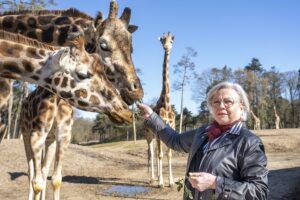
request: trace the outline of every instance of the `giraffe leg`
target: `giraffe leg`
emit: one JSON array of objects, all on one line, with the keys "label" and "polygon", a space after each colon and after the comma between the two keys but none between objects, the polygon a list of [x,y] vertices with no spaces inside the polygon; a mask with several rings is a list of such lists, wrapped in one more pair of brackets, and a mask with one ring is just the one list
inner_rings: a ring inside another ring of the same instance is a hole
[{"label": "giraffe leg", "polygon": [[[24,134],[23,140],[25,149],[26,156],[27,160],[28,168],[28,174],[29,190],[28,199],[31,200],[34,198],[34,191],[32,185],[33,178],[34,172],[34,167],[33,162],[32,151],[30,145],[30,137],[29,139],[28,135]],[[24,133],[23,130],[22,132]]]},{"label": "giraffe leg", "polygon": [[150,158],[148,158],[150,161],[150,184],[153,184],[155,180],[154,171],[154,151],[153,140],[151,140],[148,144],[148,150],[149,154],[148,157]]},{"label": "giraffe leg", "polygon": [[162,187],[160,188],[164,187],[163,175],[162,171],[163,173],[163,166],[162,164],[163,154],[161,141],[158,137],[157,139],[157,144],[158,154],[158,158],[159,174],[158,179],[159,179],[158,181],[159,187]]},{"label": "giraffe leg", "polygon": [[154,166],[154,155],[155,157],[154,148],[154,135],[150,129],[149,128],[145,128],[144,135],[148,145],[148,173],[150,169],[150,184],[154,184],[155,180],[155,176],[154,171],[155,173]]},{"label": "giraffe leg", "polygon": [[57,145],[56,151],[55,160],[54,172],[52,178],[52,183],[54,191],[54,199],[57,200],[59,199],[60,190],[62,179],[62,172],[61,174],[62,168],[62,162],[64,154],[69,145],[71,138],[71,127],[68,127],[64,126],[61,131],[60,129],[56,137]]},{"label": "giraffe leg", "polygon": [[[46,182],[49,173],[50,167],[54,157],[56,149],[56,144],[54,131],[52,130],[51,130],[47,137],[45,144],[45,155],[43,159],[43,163],[42,170],[43,176]],[[42,200],[45,200],[46,198],[46,188],[47,184],[45,184],[45,186],[42,191],[41,196],[42,194]],[[53,129],[55,129],[54,127]]]},{"label": "giraffe leg", "polygon": [[168,155],[167,153],[168,157],[168,161],[169,173],[169,186],[172,187],[174,186],[174,182],[172,168],[172,151],[169,147],[168,150]]},{"label": "giraffe leg", "polygon": [[62,182],[62,162],[64,154],[69,145],[71,138],[71,133],[73,122],[73,110],[71,106],[65,104],[65,102],[61,101],[59,106],[59,110],[58,115],[56,118],[57,122],[57,128],[56,137],[55,135],[57,145],[56,150],[55,156],[54,171],[52,177],[52,184],[54,192],[54,198],[55,200],[59,200],[61,184]]},{"label": "giraffe leg", "polygon": [[44,131],[33,131],[30,139],[32,152],[33,156],[34,172],[34,176],[32,182],[32,186],[35,193],[35,199],[39,199],[40,197],[40,193],[43,189],[45,186],[46,180],[44,180],[44,179],[41,168],[42,156],[42,152],[44,144],[47,134],[46,135]]},{"label": "giraffe leg", "polygon": [[156,173],[158,179],[160,172],[159,158],[159,154],[158,145],[156,141],[155,153],[157,154],[155,154],[156,162],[156,166],[157,172]]},{"label": "giraffe leg", "polygon": [[7,133],[7,128],[6,124],[0,122],[0,144],[5,137]]}]

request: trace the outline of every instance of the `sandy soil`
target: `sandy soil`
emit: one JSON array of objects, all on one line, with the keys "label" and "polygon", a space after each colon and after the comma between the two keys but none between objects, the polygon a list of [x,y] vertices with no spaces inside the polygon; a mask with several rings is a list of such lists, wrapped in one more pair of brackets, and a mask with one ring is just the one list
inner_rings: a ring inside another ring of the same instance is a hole
[{"label": "sandy soil", "polygon": [[[148,182],[149,178],[147,169],[146,148],[146,141],[142,140],[134,144],[134,141],[113,143],[86,147],[88,146],[71,145],[67,152],[64,160],[63,175],[63,181],[61,191],[61,199],[67,200],[108,199],[108,200],[117,199],[182,199],[182,191],[177,192],[176,187],[157,188],[156,186],[150,186]],[[300,199],[300,129],[283,129],[281,130],[266,130],[257,132],[264,142],[267,152],[269,173],[270,199]],[[0,147],[0,200],[19,200],[27,199],[28,186],[27,167],[24,149],[22,140],[4,140]],[[113,186],[142,186],[148,190],[143,193],[139,193],[135,195],[123,196],[119,193],[106,193]],[[173,165],[174,175],[175,178],[182,177],[184,173],[187,154],[174,153]],[[47,199],[52,199],[50,177],[47,184]],[[165,182],[167,186],[167,170],[165,169]]]}]

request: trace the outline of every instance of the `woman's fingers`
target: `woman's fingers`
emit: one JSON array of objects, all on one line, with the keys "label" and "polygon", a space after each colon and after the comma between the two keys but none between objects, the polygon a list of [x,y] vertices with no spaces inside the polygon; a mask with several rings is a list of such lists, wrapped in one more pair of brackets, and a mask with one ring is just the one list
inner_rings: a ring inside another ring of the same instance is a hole
[{"label": "woman's fingers", "polygon": [[141,109],[143,113],[142,113],[144,118],[146,119],[147,118],[152,114],[153,110],[147,105],[142,103],[138,103],[137,105],[139,109]]},{"label": "woman's fingers", "polygon": [[189,172],[189,177],[196,177],[200,176],[201,173],[197,172]]}]

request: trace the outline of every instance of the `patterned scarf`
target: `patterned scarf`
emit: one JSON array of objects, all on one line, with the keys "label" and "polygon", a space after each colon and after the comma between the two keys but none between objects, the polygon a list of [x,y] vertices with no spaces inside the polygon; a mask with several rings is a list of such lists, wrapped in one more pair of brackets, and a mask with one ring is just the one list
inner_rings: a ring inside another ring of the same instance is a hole
[{"label": "patterned scarf", "polygon": [[215,121],[213,122],[207,130],[208,134],[208,138],[209,142],[211,142],[215,139],[222,135],[227,131],[232,128],[232,126],[241,121],[241,119],[235,121],[230,124],[224,125],[220,125]]}]

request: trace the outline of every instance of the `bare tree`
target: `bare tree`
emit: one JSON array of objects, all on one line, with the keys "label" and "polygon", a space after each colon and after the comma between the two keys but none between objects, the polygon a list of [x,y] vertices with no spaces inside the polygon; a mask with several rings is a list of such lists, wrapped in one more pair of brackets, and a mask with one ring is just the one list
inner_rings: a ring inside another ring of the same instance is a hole
[{"label": "bare tree", "polygon": [[179,131],[181,134],[182,130],[183,108],[184,92],[184,87],[190,83],[191,79],[195,77],[195,64],[192,60],[192,58],[197,56],[197,52],[192,48],[187,46],[186,50],[187,50],[186,54],[184,54],[179,62],[175,65],[174,66],[174,72],[178,77],[178,79],[174,82],[173,87],[174,89],[178,91],[178,90],[181,91],[181,97],[180,116],[180,122]]},{"label": "bare tree", "polygon": [[0,2],[0,11],[4,11],[8,10],[10,11],[29,10],[38,10],[43,9],[50,5],[56,5],[55,1],[53,0],[47,0],[49,1],[41,0],[6,0]]},{"label": "bare tree", "polygon": [[284,73],[283,76],[283,81],[285,85],[287,94],[290,101],[291,111],[291,115],[292,113],[291,119],[292,127],[296,127],[296,119],[297,121],[296,115],[296,111],[295,104],[296,104],[295,100],[296,100],[298,95],[297,93],[299,92],[297,88],[298,80],[298,74],[296,70],[294,71],[289,71]]},{"label": "bare tree", "polygon": [[193,100],[197,102],[198,103],[205,101],[208,93],[209,89],[220,82],[224,81],[228,81],[232,80],[233,76],[232,73],[232,69],[226,66],[226,65],[222,68],[218,68],[214,67],[204,71],[199,75],[197,75],[195,83],[195,87],[193,95]]},{"label": "bare tree", "polygon": [[28,95],[28,84],[27,82],[23,82],[21,87],[22,89],[21,95],[19,101],[17,105],[17,109],[15,117],[13,133],[12,138],[19,138],[20,134],[19,133],[19,120],[20,120],[19,118],[21,110],[22,105],[24,100]]}]

